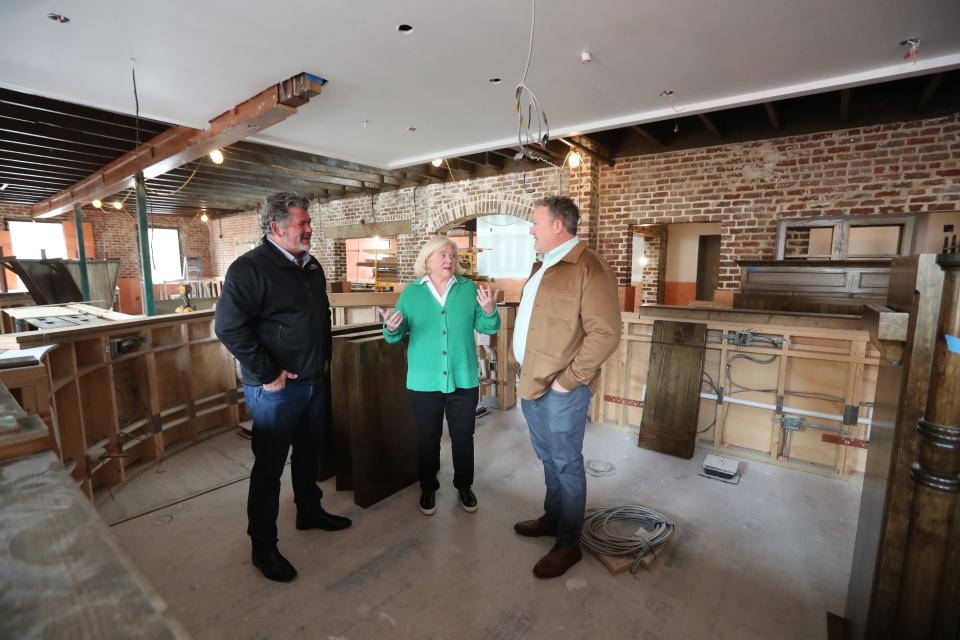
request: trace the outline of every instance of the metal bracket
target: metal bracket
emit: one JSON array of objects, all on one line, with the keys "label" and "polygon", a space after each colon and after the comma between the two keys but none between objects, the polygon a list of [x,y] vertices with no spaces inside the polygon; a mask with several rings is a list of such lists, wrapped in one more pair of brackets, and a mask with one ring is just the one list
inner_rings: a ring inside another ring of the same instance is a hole
[{"label": "metal bracket", "polygon": [[232,405],[238,404],[239,399],[239,395],[237,389],[234,388],[225,390],[225,398],[228,403]]},{"label": "metal bracket", "polygon": [[775,412],[782,414],[784,406],[784,395],[777,395],[776,406]]},{"label": "metal bracket", "polygon": [[159,413],[151,415],[151,420],[153,431],[156,435],[162,432],[162,417]]},{"label": "metal bracket", "polygon": [[784,430],[795,431],[799,431],[803,424],[802,419],[798,417],[788,416],[784,416],[781,420],[781,424]]}]

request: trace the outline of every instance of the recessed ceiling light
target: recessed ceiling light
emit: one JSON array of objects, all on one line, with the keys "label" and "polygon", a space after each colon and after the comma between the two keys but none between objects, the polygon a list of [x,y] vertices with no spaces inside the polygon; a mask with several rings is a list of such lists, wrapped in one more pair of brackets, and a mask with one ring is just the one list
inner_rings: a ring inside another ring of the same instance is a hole
[{"label": "recessed ceiling light", "polygon": [[47,14],[48,18],[62,24],[68,23],[70,20],[69,18],[61,14],[51,12]]},{"label": "recessed ceiling light", "polygon": [[492,84],[499,84],[502,82],[501,78],[497,77],[492,77],[488,79],[488,82]]},{"label": "recessed ceiling light", "polygon": [[416,127],[410,126],[407,129],[408,132],[414,132],[417,130]]},{"label": "recessed ceiling light", "polygon": [[401,24],[397,26],[397,31],[404,34],[409,34],[413,29],[412,25],[406,24]]}]

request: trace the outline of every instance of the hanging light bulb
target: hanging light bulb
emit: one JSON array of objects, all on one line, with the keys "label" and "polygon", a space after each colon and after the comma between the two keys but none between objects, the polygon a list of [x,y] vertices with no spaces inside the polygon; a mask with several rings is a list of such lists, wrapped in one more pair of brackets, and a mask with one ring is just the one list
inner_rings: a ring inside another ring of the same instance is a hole
[{"label": "hanging light bulb", "polygon": [[211,161],[218,165],[224,163],[224,157],[222,152],[220,149],[216,149],[211,151],[209,155]]},{"label": "hanging light bulb", "polygon": [[571,169],[575,169],[580,166],[582,159],[580,155],[577,151],[570,151],[568,158],[568,164]]},{"label": "hanging light bulb", "polygon": [[209,221],[209,217],[206,211],[203,211],[200,217],[200,220],[205,223]]},{"label": "hanging light bulb", "polygon": [[98,199],[94,199],[91,203],[95,208],[102,208],[102,201]]},{"label": "hanging light bulb", "polygon": [[442,158],[438,158],[433,160],[431,164],[435,167],[439,167],[443,164],[443,160]]},{"label": "hanging light bulb", "polygon": [[117,200],[113,201],[112,205],[115,209],[119,210],[123,208],[123,204],[120,200]]},{"label": "hanging light bulb", "polygon": [[679,121],[677,120],[675,120],[673,131],[675,134],[679,133]]}]

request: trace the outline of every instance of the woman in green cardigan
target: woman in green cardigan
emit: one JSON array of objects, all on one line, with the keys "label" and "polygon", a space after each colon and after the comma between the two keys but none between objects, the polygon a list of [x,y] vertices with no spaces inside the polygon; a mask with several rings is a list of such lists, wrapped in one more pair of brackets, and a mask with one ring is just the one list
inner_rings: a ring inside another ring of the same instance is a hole
[{"label": "woman in green cardigan", "polygon": [[499,330],[500,321],[491,292],[462,277],[455,243],[445,235],[429,239],[421,249],[414,264],[415,280],[404,288],[392,313],[380,312],[384,322],[383,333],[387,342],[394,343],[409,335],[407,358],[408,363],[407,384],[412,411],[417,427],[421,495],[418,508],[426,516],[436,512],[435,494],[439,487],[437,476],[440,465],[440,443],[445,413],[451,440],[455,483],[461,508],[471,513],[478,509],[477,499],[471,488],[474,470],[473,441],[479,382],[477,357],[474,331],[493,335]]}]

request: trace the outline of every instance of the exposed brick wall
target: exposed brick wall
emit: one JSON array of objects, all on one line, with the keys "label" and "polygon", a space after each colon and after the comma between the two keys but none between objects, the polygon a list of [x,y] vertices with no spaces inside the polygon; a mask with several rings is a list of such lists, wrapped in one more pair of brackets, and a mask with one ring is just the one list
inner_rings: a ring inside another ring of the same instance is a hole
[{"label": "exposed brick wall", "polygon": [[663,302],[664,284],[666,280],[666,258],[668,234],[666,225],[645,225],[641,230],[644,237],[643,252],[643,257],[647,258],[647,264],[641,268],[641,303],[646,304],[655,304]]},{"label": "exposed brick wall", "polygon": [[7,217],[26,218],[31,217],[31,210],[30,206],[17,204],[7,203],[0,201],[0,217],[6,218]]},{"label": "exposed brick wall", "polygon": [[[139,246],[135,219],[123,211],[99,211],[86,206],[83,211],[84,220],[91,223],[93,228],[94,244],[98,258],[121,258],[121,277],[139,277]],[[155,227],[180,229],[181,255],[200,257],[203,276],[211,276],[217,273],[211,254],[211,240],[207,225],[195,217],[164,216],[156,214],[151,222]],[[0,217],[26,219],[31,217],[30,206],[16,205],[0,202]],[[73,220],[72,214],[64,214],[50,220],[55,221]]]},{"label": "exposed brick wall", "polygon": [[212,218],[208,224],[210,251],[212,262],[212,274],[221,277],[226,274],[226,269],[234,259],[248,250],[248,245],[258,243],[261,236],[259,224],[259,212],[254,210],[245,212]]},{"label": "exposed brick wall", "polygon": [[[560,192],[574,196],[582,210],[581,237],[597,248],[616,270],[621,284],[629,284],[633,225],[690,222],[717,222],[721,224],[720,289],[733,290],[739,287],[738,259],[757,258],[773,259],[777,220],[786,217],[833,216],[856,214],[889,214],[960,210],[960,113],[948,117],[882,125],[619,159],[613,168],[586,159],[578,171],[547,169],[427,186],[339,200],[310,208],[316,224],[313,251],[327,270],[331,280],[342,279],[346,270],[342,242],[324,238],[322,228],[364,222],[412,219],[412,232],[397,239],[402,279],[410,278],[416,252],[429,234],[426,221],[443,208],[454,206],[463,197],[503,194],[533,198]],[[221,238],[212,235],[214,269],[221,276],[232,259],[236,240],[259,236],[254,212],[224,217]],[[644,300],[655,293],[662,278],[651,272]],[[218,229],[212,220],[211,234]]]},{"label": "exposed brick wall", "polygon": [[424,186],[382,193],[374,197],[365,196],[343,199],[320,205],[314,204],[311,208],[315,228],[312,251],[326,268],[330,281],[345,278],[345,255],[342,242],[324,238],[323,227],[410,219],[412,223],[411,233],[397,237],[398,260],[402,280],[411,279],[414,260],[424,241],[436,233],[428,227],[428,220],[439,211],[457,204],[461,200],[487,194],[504,194],[532,199],[561,192],[566,193],[579,200],[583,213],[579,234],[589,239],[594,218],[589,200],[591,188],[590,171],[596,172],[589,161],[585,161],[579,171],[580,178],[571,180],[570,172],[547,168],[534,171]]},{"label": "exposed brick wall", "polygon": [[666,224],[684,222],[719,222],[722,226],[719,289],[736,289],[739,285],[738,259],[773,259],[778,218],[867,214],[900,214],[912,212],[954,211],[960,209],[960,113],[948,117],[859,128],[619,159],[615,167],[603,169],[600,176],[601,209],[600,250],[616,269],[623,284],[630,275],[630,226],[637,224]]},{"label": "exposed brick wall", "polygon": [[[140,271],[139,245],[136,221],[131,215],[122,211],[101,211],[84,209],[84,219],[92,223],[97,255],[101,258],[121,258],[121,270],[120,277],[139,277]],[[181,256],[200,256],[202,274],[206,277],[216,273],[211,256],[211,241],[207,223],[200,221],[198,217],[187,217],[160,215],[155,215],[150,222],[152,226],[159,228],[177,228],[180,232]]]}]

